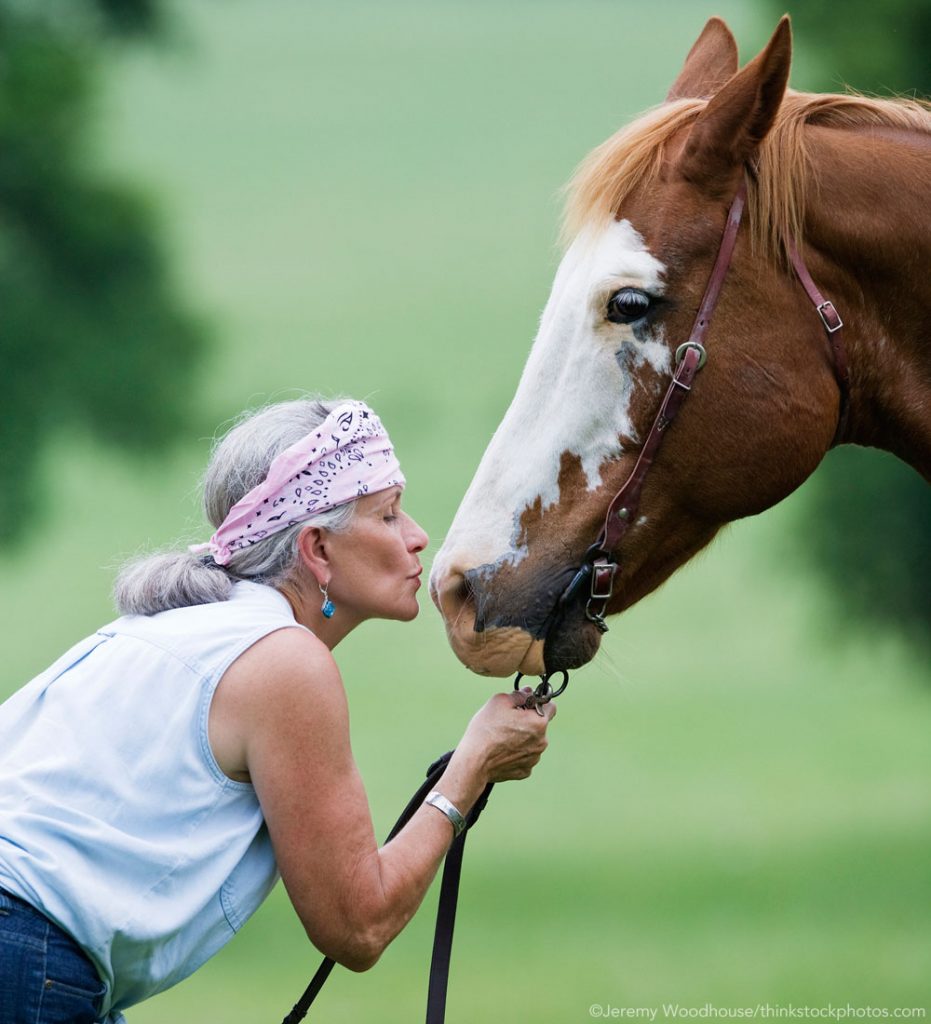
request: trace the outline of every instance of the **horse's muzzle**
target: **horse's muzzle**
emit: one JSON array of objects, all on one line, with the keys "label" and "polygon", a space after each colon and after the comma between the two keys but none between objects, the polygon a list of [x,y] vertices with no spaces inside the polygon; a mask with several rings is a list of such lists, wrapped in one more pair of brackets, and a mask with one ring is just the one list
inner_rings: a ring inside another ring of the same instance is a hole
[{"label": "horse's muzzle", "polygon": [[547,573],[535,587],[531,581],[508,579],[508,567],[495,573],[490,565],[473,569],[447,571],[431,577],[431,595],[443,617],[450,644],[458,657],[471,670],[483,675],[504,676],[520,671],[527,675],[577,667],[591,660],[598,648],[601,634],[584,615],[584,607],[573,602],[557,611],[559,598],[574,572],[572,568]]}]

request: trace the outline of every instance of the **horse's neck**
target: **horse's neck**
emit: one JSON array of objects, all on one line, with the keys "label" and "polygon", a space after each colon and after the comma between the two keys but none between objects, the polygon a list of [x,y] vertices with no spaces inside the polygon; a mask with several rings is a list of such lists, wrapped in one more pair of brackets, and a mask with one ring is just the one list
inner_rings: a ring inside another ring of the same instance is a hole
[{"label": "horse's neck", "polygon": [[813,129],[815,163],[821,170],[806,221],[809,239],[822,256],[816,260],[825,277],[818,282],[835,303],[844,319],[851,379],[849,441],[890,450],[931,480],[931,223],[931,136],[884,129],[865,131]]}]

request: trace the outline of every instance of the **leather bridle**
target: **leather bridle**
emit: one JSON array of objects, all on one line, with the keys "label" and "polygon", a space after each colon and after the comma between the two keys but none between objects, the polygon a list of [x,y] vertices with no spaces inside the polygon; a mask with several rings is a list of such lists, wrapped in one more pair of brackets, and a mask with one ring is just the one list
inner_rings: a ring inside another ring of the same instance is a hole
[{"label": "leather bridle", "polygon": [[[716,259],[688,339],[678,346],[675,355],[676,368],[655,419],[628,478],[609,504],[600,534],[584,555],[582,564],[560,597],[543,630],[542,638],[546,638],[557,619],[581,595],[585,600],[585,616],[602,632],[606,632],[605,613],[613,592],[618,565],[617,554],[621,541],[636,519],[645,479],[669,427],[691,390],[696,376],[707,360],[705,341],[731,261],[746,202],[747,186],[743,180],[731,205]],[[815,285],[794,241],[788,245],[788,255],[799,280],[821,319],[830,344],[835,374],[840,391],[840,412],[832,447],[842,440],[847,428],[849,377],[842,331],[843,323],[832,302],[824,297]]]}]

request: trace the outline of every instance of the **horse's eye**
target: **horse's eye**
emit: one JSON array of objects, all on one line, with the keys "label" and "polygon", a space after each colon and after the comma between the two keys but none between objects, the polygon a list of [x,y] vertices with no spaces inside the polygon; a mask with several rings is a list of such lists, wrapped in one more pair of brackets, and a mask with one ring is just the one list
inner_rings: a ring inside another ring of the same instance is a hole
[{"label": "horse's eye", "polygon": [[629,287],[621,289],[613,294],[608,301],[607,308],[607,319],[614,323],[628,324],[640,319],[649,311],[651,304],[650,296],[641,290]]}]

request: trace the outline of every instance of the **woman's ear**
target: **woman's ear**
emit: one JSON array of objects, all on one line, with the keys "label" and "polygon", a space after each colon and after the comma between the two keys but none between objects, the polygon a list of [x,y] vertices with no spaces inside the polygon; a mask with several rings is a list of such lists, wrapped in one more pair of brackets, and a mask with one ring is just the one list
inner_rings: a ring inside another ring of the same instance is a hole
[{"label": "woman's ear", "polygon": [[301,562],[314,577],[319,585],[326,586],[331,578],[332,572],[329,561],[326,538],[326,530],[316,526],[309,526],[301,531],[298,538],[298,550]]}]

